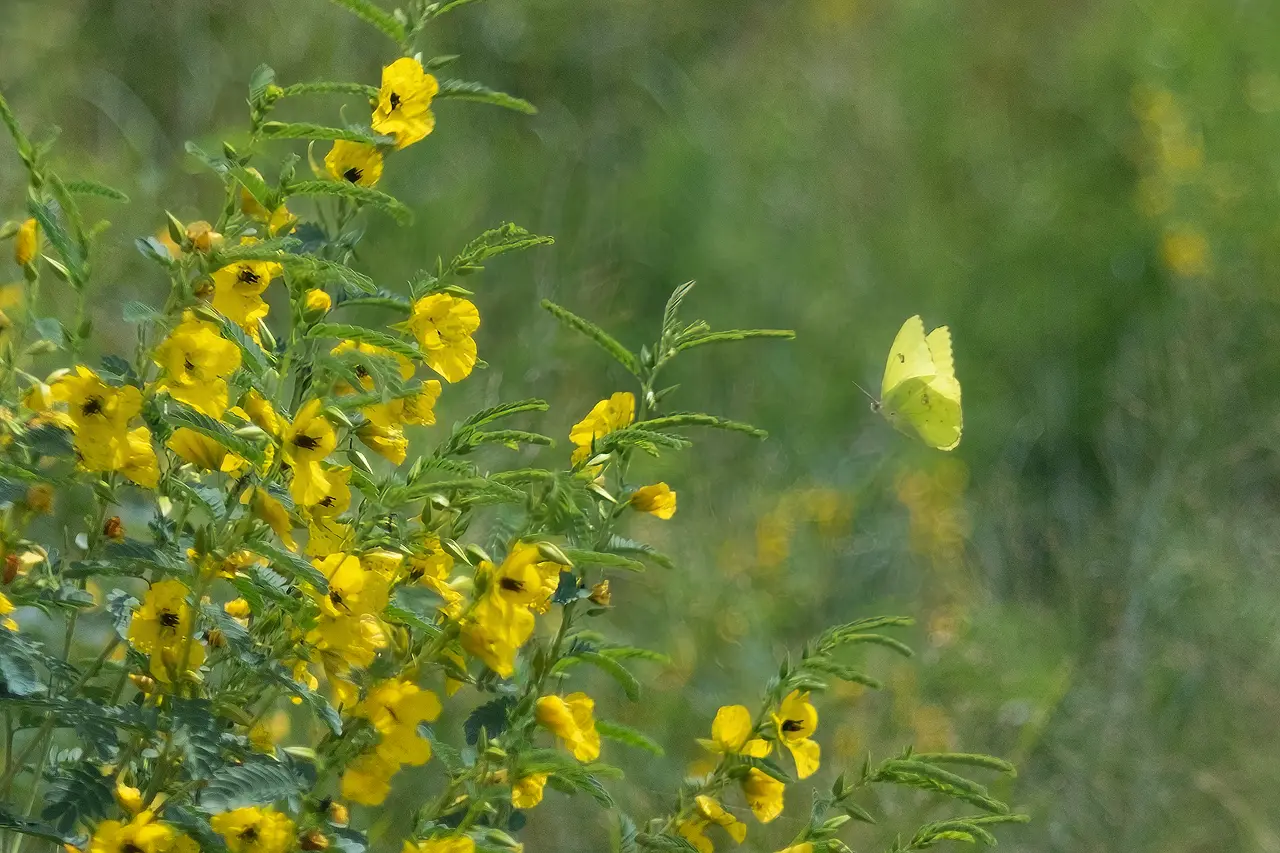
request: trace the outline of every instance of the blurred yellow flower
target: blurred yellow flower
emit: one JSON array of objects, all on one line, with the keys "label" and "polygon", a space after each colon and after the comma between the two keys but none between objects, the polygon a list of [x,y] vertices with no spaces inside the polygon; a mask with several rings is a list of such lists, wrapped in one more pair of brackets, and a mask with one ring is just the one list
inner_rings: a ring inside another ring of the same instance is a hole
[{"label": "blurred yellow flower", "polygon": [[308,462],[318,462],[328,456],[336,448],[337,438],[333,425],[323,415],[323,405],[321,400],[313,399],[301,407],[294,420],[284,433],[284,439],[286,459],[295,464],[304,464]]},{"label": "blurred yellow flower", "polygon": [[405,680],[396,679],[383,682],[375,686],[356,712],[369,720],[382,737],[375,751],[386,760],[417,766],[425,763],[431,758],[431,743],[419,734],[418,725],[424,722],[435,722],[443,708],[436,694]]},{"label": "blurred yellow flower", "polygon": [[535,622],[534,614],[526,607],[513,604],[508,599],[487,593],[472,609],[461,630],[462,645],[468,653],[477,657],[501,677],[508,678],[514,673],[514,663],[517,652],[532,634]]},{"label": "blurred yellow flower", "polygon": [[25,266],[33,261],[39,248],[39,240],[38,225],[35,219],[29,218],[22,223],[15,236],[14,251],[14,260],[20,266]]},{"label": "blurred yellow flower", "polygon": [[0,627],[12,631],[17,631],[19,627],[15,620],[11,616],[16,608],[9,598],[0,592]]},{"label": "blurred yellow flower", "polygon": [[512,787],[512,805],[519,809],[528,809],[537,806],[542,800],[546,783],[549,777],[549,773],[542,772],[529,774],[518,779]]},{"label": "blurred yellow flower", "polygon": [[328,293],[322,289],[314,288],[307,291],[304,296],[304,308],[307,313],[313,315],[318,315],[323,314],[329,311],[332,305],[332,300]]},{"label": "blurred yellow flower", "polygon": [[454,836],[438,837],[414,843],[406,840],[401,853],[475,853],[475,843],[469,836],[463,835]]},{"label": "blurred yellow flower", "polygon": [[387,760],[374,751],[360,756],[348,765],[341,778],[341,791],[344,798],[365,805],[380,805],[390,793],[390,781],[399,768],[399,764]]},{"label": "blurred yellow flower", "polygon": [[[193,618],[191,609],[186,600],[189,590],[181,581],[170,579],[157,582],[151,586],[130,623],[128,638],[132,646],[140,652],[151,657],[150,673],[159,681],[168,683],[190,670],[199,669],[205,658],[205,647],[192,637]],[[179,660],[185,649],[186,661]]]},{"label": "blurred yellow flower", "polygon": [[215,815],[210,820],[214,831],[221,835],[230,853],[285,853],[294,846],[295,824],[287,816],[269,808],[247,807]]},{"label": "blurred yellow flower", "polygon": [[175,840],[176,832],[171,826],[155,821],[152,811],[140,811],[127,824],[114,820],[105,820],[98,824],[89,843],[88,853],[163,853],[171,848]]},{"label": "blurred yellow flower", "polygon": [[260,296],[274,277],[280,276],[283,269],[280,264],[272,262],[251,261],[238,263],[223,267],[212,274],[213,288],[212,307],[228,319],[238,325],[255,340],[259,340],[258,322],[267,316],[270,308]]},{"label": "blurred yellow flower", "polygon": [[214,324],[198,319],[188,311],[183,320],[155,350],[153,360],[164,372],[164,379],[158,389],[166,391],[174,398],[214,418],[221,418],[227,406],[228,388],[226,380],[241,366],[241,352],[238,346],[222,337],[218,329]]},{"label": "blurred yellow flower", "polygon": [[1161,248],[1161,258],[1166,268],[1180,277],[1194,277],[1206,275],[1210,269],[1210,253],[1208,240],[1203,233],[1191,226],[1183,225],[1169,229],[1162,237]]}]

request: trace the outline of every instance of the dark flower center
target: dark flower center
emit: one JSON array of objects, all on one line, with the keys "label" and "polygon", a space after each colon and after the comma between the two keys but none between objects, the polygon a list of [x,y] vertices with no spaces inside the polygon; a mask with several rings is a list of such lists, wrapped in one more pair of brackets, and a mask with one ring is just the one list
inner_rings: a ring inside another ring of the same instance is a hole
[{"label": "dark flower center", "polygon": [[88,416],[101,414],[103,410],[103,399],[95,396],[88,399],[83,405],[81,410],[83,415]]},{"label": "dark flower center", "polygon": [[783,722],[781,729],[784,733],[792,733],[802,730],[803,726],[802,721],[788,719]]},{"label": "dark flower center", "polygon": [[131,841],[126,841],[121,847],[121,853],[144,853],[143,848]]},{"label": "dark flower center", "polygon": [[306,434],[301,434],[296,436],[294,441],[295,445],[304,449],[313,450],[320,446],[319,439]]},{"label": "dark flower center", "polygon": [[500,587],[505,590],[515,592],[521,592],[525,589],[523,582],[517,580],[509,577],[503,577],[500,582]]},{"label": "dark flower center", "polygon": [[328,597],[335,607],[343,607],[343,598],[341,593],[336,589],[331,589]]},{"label": "dark flower center", "polygon": [[261,278],[255,271],[248,267],[240,267],[237,278],[241,283],[250,284],[256,284],[260,282]]},{"label": "dark flower center", "polygon": [[326,495],[318,504],[327,508],[330,508],[334,506],[335,500],[334,496]]},{"label": "dark flower center", "polygon": [[258,838],[258,831],[256,826],[250,826],[242,830],[239,835],[240,839],[251,845],[256,842]]},{"label": "dark flower center", "polygon": [[343,177],[348,181],[352,183],[357,183],[362,179],[363,171],[356,167],[350,167],[343,173]]},{"label": "dark flower center", "polygon": [[390,106],[393,111],[399,108],[402,102],[400,97],[396,92],[392,92],[389,97],[389,102]]},{"label": "dark flower center", "polygon": [[177,613],[170,611],[162,611],[159,618],[160,624],[168,628],[176,628],[180,623],[180,618]]}]

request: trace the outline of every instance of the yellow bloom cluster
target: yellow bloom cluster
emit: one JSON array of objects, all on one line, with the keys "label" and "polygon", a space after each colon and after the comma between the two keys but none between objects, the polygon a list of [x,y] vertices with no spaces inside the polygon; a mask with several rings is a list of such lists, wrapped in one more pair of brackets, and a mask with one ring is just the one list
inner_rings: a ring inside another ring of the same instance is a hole
[{"label": "yellow bloom cluster", "polygon": [[554,733],[569,749],[576,759],[582,762],[589,762],[598,759],[600,752],[600,736],[595,726],[594,713],[594,701],[584,693],[577,692],[564,697],[550,695],[539,698],[536,705],[536,715],[538,723]]},{"label": "yellow bloom cluster", "polygon": [[489,583],[485,592],[470,610],[462,628],[461,637],[464,649],[478,658],[502,677],[510,677],[514,671],[516,653],[532,634],[535,622],[534,611],[544,613],[556,588],[561,568],[560,564],[546,560],[535,543],[517,542],[499,567],[487,562],[481,562],[477,573]]},{"label": "yellow bloom cluster", "polygon": [[390,790],[390,780],[402,765],[424,765],[431,757],[431,744],[418,731],[419,723],[436,721],[442,709],[439,700],[433,692],[421,689],[409,681],[394,679],[375,686],[357,709],[357,714],[369,720],[381,738],[373,750],[361,756],[348,766],[342,778],[342,792],[344,797],[365,805],[377,805],[383,802]]}]

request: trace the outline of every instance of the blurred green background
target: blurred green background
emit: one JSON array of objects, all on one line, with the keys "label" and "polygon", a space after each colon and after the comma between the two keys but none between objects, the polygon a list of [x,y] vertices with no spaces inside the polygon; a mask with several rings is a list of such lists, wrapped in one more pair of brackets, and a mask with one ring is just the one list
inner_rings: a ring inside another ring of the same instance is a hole
[{"label": "blurred green background", "polygon": [[[1275,437],[1280,424],[1280,156],[1280,9],[1268,3],[855,0],[696,2],[614,0],[488,0],[440,20],[427,52],[464,54],[451,73],[527,97],[541,108],[533,118],[460,102],[440,103],[436,133],[391,161],[382,185],[417,211],[410,229],[375,219],[361,260],[390,288],[487,227],[508,220],[557,238],[555,247],[494,262],[477,283],[484,371],[445,396],[448,412],[535,394],[554,403],[541,428],[557,435],[625,380],[589,342],[561,330],[536,304],[546,296],[602,323],[635,347],[654,334],[667,293],[687,278],[700,281],[687,307],[717,325],[794,327],[798,341],[695,350],[673,368],[677,408],[712,411],[768,428],[768,443],[715,434],[647,471],[681,493],[674,521],[638,520],[635,530],[676,556],[680,570],[615,584],[615,621],[629,638],[673,655],[674,665],[645,674],[658,686],[639,707],[598,686],[603,716],[644,727],[670,748],[660,762],[612,749],[633,783],[615,790],[638,818],[662,809],[719,703],[751,702],[782,652],[833,621],[891,611],[918,617],[915,662],[871,655],[867,670],[887,681],[883,694],[836,691],[821,704],[824,774],[907,744],[1001,754],[1019,763],[1020,778],[996,788],[1035,821],[1003,833],[1006,848],[1027,851],[1280,851],[1280,535]],[[374,83],[392,48],[378,33],[320,0],[164,4],[139,0],[6,0],[0,34],[0,87],[37,137],[60,124],[62,162],[131,193],[133,204],[111,210],[110,247],[98,263],[98,326],[129,347],[119,304],[162,293],[161,277],[132,250],[132,239],[159,229],[165,206],[184,219],[216,218],[217,185],[181,153],[184,139],[212,148],[244,125],[246,81],[259,61],[272,64],[282,82],[346,78]],[[911,313],[953,328],[968,429],[955,454],[931,452],[894,433],[870,412],[852,382],[874,387],[896,328]],[[590,805],[553,794],[530,818],[529,850],[600,850],[605,825]],[[848,835],[855,849],[881,849],[894,829],[933,812],[930,800],[898,797],[872,805],[884,824]],[[804,784],[795,786],[786,817],[752,833],[750,849],[774,850],[791,837],[808,807]],[[22,209],[19,163],[0,155],[0,220]],[[335,101],[289,105],[289,115],[338,122]]]}]

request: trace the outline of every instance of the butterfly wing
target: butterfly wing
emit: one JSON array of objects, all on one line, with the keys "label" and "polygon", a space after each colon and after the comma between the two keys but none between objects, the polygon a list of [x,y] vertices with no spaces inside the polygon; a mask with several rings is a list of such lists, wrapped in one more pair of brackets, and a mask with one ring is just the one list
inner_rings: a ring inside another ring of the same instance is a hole
[{"label": "butterfly wing", "polygon": [[[944,450],[954,449],[959,443],[963,428],[960,385],[955,375],[950,333],[947,327],[938,327],[925,338],[919,318],[912,318],[899,334],[900,341],[909,326],[917,326],[928,356],[929,372],[907,376],[885,390],[881,410],[892,425],[906,434],[916,436],[930,446]],[[895,341],[890,357],[890,368],[895,360],[899,341]],[[897,361],[905,369],[913,360],[909,357]],[[920,364],[922,359],[917,353],[915,363]]]},{"label": "butterfly wing", "polygon": [[881,394],[882,400],[889,399],[895,388],[912,379],[933,376],[936,372],[932,355],[925,335],[923,323],[919,314],[908,319],[900,329],[891,347],[883,377]]}]

